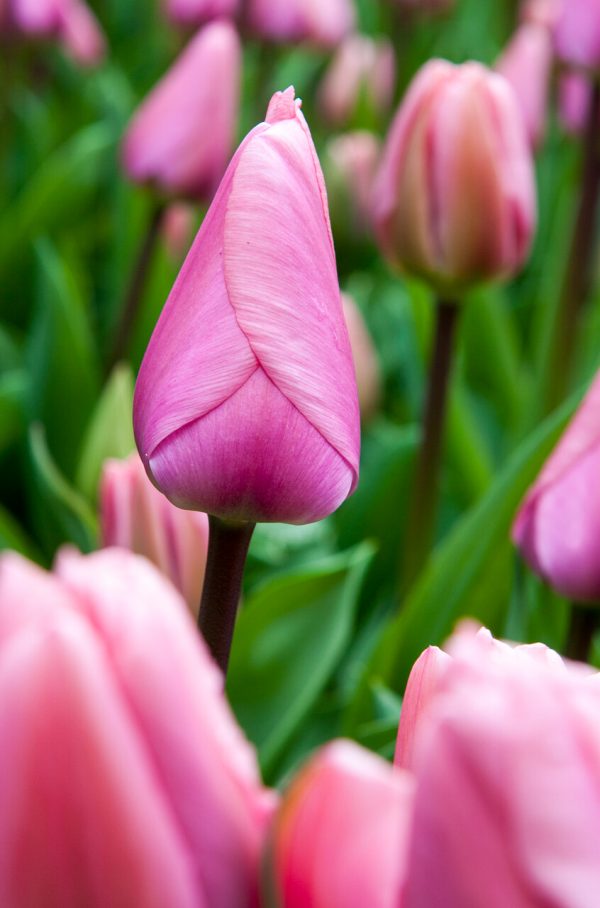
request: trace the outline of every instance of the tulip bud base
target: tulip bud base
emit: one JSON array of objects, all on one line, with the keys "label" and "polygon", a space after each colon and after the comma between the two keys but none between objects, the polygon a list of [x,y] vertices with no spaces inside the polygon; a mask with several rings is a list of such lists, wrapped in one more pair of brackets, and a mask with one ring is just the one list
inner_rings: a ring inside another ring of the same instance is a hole
[{"label": "tulip bud base", "polygon": [[199,614],[199,628],[215,661],[225,675],[227,670],[236,617],[240,599],[243,576],[247,553],[255,524],[250,522],[234,523],[209,515],[209,540],[205,578]]}]

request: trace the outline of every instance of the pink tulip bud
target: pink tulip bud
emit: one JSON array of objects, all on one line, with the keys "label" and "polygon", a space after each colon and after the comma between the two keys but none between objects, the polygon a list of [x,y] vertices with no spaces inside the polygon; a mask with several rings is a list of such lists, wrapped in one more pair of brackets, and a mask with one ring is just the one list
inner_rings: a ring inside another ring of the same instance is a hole
[{"label": "pink tulip bud", "polygon": [[505,77],[513,89],[516,100],[521,112],[530,144],[535,149],[540,145],[544,137],[553,55],[552,39],[549,30],[545,27],[533,24],[523,24],[518,29],[496,64],[496,71]]},{"label": "pink tulip bud", "polygon": [[327,145],[324,164],[332,218],[335,236],[351,233],[361,239],[371,232],[371,203],[374,179],[381,152],[379,139],[374,134],[367,131],[356,131],[335,137]]},{"label": "pink tulip bud", "polygon": [[0,795],[3,806],[0,816],[0,904],[8,906],[58,905],[67,908],[84,905],[197,908],[256,908],[259,853],[273,806],[271,796],[260,787],[254,755],[242,737],[223,697],[221,676],[209,658],[179,595],[146,560],[115,549],[84,557],[71,551],[60,556],[56,576],[48,575],[16,555],[4,555],[0,565]]},{"label": "pink tulip bud", "polygon": [[326,47],[336,46],[354,26],[355,16],[352,0],[286,0],[247,0],[247,20],[250,28],[257,36],[270,41],[285,43],[307,42]]},{"label": "pink tulip bud", "polygon": [[325,908],[330,905],[354,908],[395,908],[404,872],[404,853],[406,849],[412,787],[410,777],[352,742],[336,741],[322,749],[293,782],[283,801],[272,830],[267,865],[268,897],[265,908]]},{"label": "pink tulip bud", "polygon": [[344,315],[349,335],[355,370],[361,416],[366,423],[377,411],[381,396],[381,370],[373,341],[360,310],[352,297],[346,293],[342,293],[342,302]]},{"label": "pink tulip bud", "polygon": [[204,578],[208,541],[208,520],[205,514],[193,511],[184,511],[172,505],[151,483],[136,452],[125,461],[111,460],[106,462],[103,469],[100,494],[101,512],[102,546],[116,546],[128,549],[149,559],[169,578],[181,593],[194,614],[198,613]]},{"label": "pink tulip bud", "polygon": [[559,80],[558,89],[558,99],[560,120],[565,130],[574,135],[579,135],[584,132],[590,111],[592,92],[590,81],[580,72],[571,71],[562,73]]},{"label": "pink tulip bud", "polygon": [[440,294],[459,294],[476,283],[510,276],[521,266],[529,250],[535,221],[535,188],[532,161],[521,117],[508,82],[475,62],[457,66],[437,59],[426,64],[412,84],[392,126],[384,151],[374,193],[374,218],[382,250],[392,263],[432,282]]},{"label": "pink tulip bud", "polygon": [[574,600],[600,603],[600,559],[598,555],[598,541],[600,537],[600,503],[591,491],[595,489],[600,463],[600,373],[595,379],[582,404],[521,505],[512,530],[513,539],[529,566],[561,594]]},{"label": "pink tulip bud", "polygon": [[359,413],[351,350],[343,317],[323,179],[312,140],[292,88],[273,97],[265,120],[248,135],[235,155],[164,308],[142,363],[134,397],[134,426],[138,448],[153,483],[177,505],[233,520],[307,522],[317,520],[334,510],[353,489],[357,481],[359,450]]},{"label": "pink tulip bud", "polygon": [[128,176],[135,182],[154,184],[160,192],[207,200],[212,196],[223,174],[230,156],[236,123],[239,97],[240,45],[236,32],[229,22],[223,21],[209,25],[192,39],[173,66],[143,102],[131,121],[124,140],[123,163]]},{"label": "pink tulip bud", "polygon": [[600,684],[579,665],[569,670],[556,654],[542,646],[513,648],[463,632],[451,643],[451,659],[418,741],[415,763],[416,788],[403,908],[485,906],[491,908],[543,906],[592,906],[600,886],[600,842],[596,833],[600,822]]},{"label": "pink tulip bud", "polygon": [[2,27],[6,27],[31,38],[49,40],[57,40],[62,43],[74,61],[83,66],[93,66],[101,62],[105,53],[105,38],[95,17],[87,5],[81,0],[6,0],[6,4],[0,16]]},{"label": "pink tulip bud", "polygon": [[162,226],[162,234],[166,249],[173,260],[180,263],[188,252],[195,234],[195,229],[197,222],[197,213],[195,208],[192,204],[182,201],[170,203],[164,214]]},{"label": "pink tulip bud", "polygon": [[199,27],[212,19],[235,16],[238,11],[239,0],[165,0],[166,12],[171,20],[178,25]]},{"label": "pink tulip bud", "polygon": [[320,88],[319,101],[324,115],[331,126],[345,126],[357,113],[372,112],[379,116],[388,110],[392,101],[395,79],[395,63],[393,47],[387,39],[374,40],[362,35],[351,35],[342,43],[327,71]]},{"label": "pink tulip bud", "polygon": [[573,65],[596,70],[600,65],[600,0],[562,0],[555,26],[555,43],[558,56],[564,61]]}]

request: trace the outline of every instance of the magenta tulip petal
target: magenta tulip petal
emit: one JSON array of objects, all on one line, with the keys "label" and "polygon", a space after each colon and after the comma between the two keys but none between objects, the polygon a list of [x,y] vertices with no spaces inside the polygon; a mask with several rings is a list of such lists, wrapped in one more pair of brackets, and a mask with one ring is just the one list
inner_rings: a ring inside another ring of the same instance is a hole
[{"label": "magenta tulip petal", "polygon": [[138,446],[152,480],[176,504],[229,518],[252,520],[285,520],[296,524],[319,519],[334,510],[354,487],[357,480],[360,433],[357,392],[349,342],[342,311],[323,178],[308,129],[291,89],[274,97],[265,122],[250,133],[234,157],[164,309],[141,366],[134,402],[134,424]]},{"label": "magenta tulip petal", "polygon": [[45,626],[31,626],[4,644],[0,664],[0,815],[0,904],[22,908],[77,908],[84,905],[104,905],[113,908],[158,908],[169,904],[181,908],[210,908],[193,881],[193,866],[182,844],[180,829],[128,717],[128,709],[112,679],[106,658],[91,633],[75,614],[58,608]]},{"label": "magenta tulip petal", "polygon": [[86,558],[67,552],[61,556],[56,571],[75,596],[80,610],[96,630],[103,643],[123,697],[147,745],[157,780],[168,798],[187,847],[198,885],[203,887],[209,908],[248,908],[255,905],[259,852],[265,827],[274,804],[270,795],[260,789],[254,754],[239,731],[222,695],[222,676],[211,661],[180,598],[147,561],[113,548]]}]

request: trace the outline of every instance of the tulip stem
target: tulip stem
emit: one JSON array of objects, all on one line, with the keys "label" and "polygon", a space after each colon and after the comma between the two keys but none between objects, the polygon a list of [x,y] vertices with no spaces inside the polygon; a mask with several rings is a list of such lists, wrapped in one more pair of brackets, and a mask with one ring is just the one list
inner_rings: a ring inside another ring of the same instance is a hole
[{"label": "tulip stem", "polygon": [[421,443],[417,458],[406,527],[404,558],[402,564],[401,589],[406,592],[418,575],[427,560],[433,542],[439,495],[439,476],[441,467],[443,440],[449,389],[459,312],[459,306],[455,301],[439,300],[436,307],[436,322],[434,346],[423,418]]},{"label": "tulip stem", "polygon": [[598,612],[597,607],[573,602],[571,604],[570,622],[565,654],[568,658],[584,662],[588,662],[592,646],[594,635],[598,625]]},{"label": "tulip stem", "polygon": [[582,174],[579,200],[562,289],[551,333],[548,350],[544,406],[544,415],[553,411],[563,400],[567,390],[573,364],[577,331],[580,313],[589,293],[592,280],[598,206],[600,195],[600,143],[598,135],[598,124],[600,120],[600,83],[594,84],[583,143],[583,155]]},{"label": "tulip stem", "polygon": [[165,202],[158,202],[153,207],[147,229],[138,253],[113,337],[106,364],[106,374],[110,374],[116,363],[124,357],[128,349],[136,319],[144,294],[150,269],[163,223],[166,207]]},{"label": "tulip stem", "polygon": [[255,526],[251,522],[234,523],[209,515],[209,540],[206,569],[198,622],[200,630],[214,659],[226,676],[241,591],[245,564],[249,545]]}]

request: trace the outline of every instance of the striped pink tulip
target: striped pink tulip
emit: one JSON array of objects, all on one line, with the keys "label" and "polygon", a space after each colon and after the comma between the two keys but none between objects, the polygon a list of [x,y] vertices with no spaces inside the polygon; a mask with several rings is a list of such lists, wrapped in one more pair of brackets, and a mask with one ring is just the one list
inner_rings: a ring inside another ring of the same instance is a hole
[{"label": "striped pink tulip", "polygon": [[352,742],[339,740],[323,748],[292,783],[283,800],[271,832],[266,864],[264,908],[399,908],[398,896],[404,875],[404,856],[408,842],[412,785],[410,777]]},{"label": "striped pink tulip", "polygon": [[11,553],[0,560],[0,838],[0,905],[72,908],[83,905],[198,908],[256,908],[260,850],[273,807],[272,796],[260,786],[254,754],[239,732],[222,692],[222,679],[198,636],[183,600],[147,560],[113,548],[87,557],[68,551],[60,556],[53,576]]},{"label": "striped pink tulip", "polygon": [[600,468],[600,376],[599,372],[579,409],[521,505],[513,527],[513,539],[530,567],[560,593],[573,600],[600,603],[600,559],[598,555],[598,541],[600,537],[600,501],[594,493]]},{"label": "striped pink tulip", "polygon": [[352,30],[355,20],[353,0],[287,0],[247,0],[247,20],[250,28],[257,36],[270,41],[285,43],[293,43],[306,42],[325,47],[335,46]]},{"label": "striped pink tulip", "polygon": [[208,543],[208,517],[201,512],[181,510],[170,503],[152,484],[146,474],[139,456],[136,452],[124,461],[110,460],[105,463],[102,474],[100,493],[102,545],[106,547],[115,546],[128,549],[149,559],[170,579],[183,596],[192,612],[197,615],[203,586]]},{"label": "striped pink tulip", "polygon": [[236,31],[228,21],[209,24],[191,40],[172,67],[139,107],[126,131],[122,153],[123,165],[131,181],[152,185],[161,193],[205,200],[212,197],[226,168],[231,152],[238,112],[240,68],[240,44]]},{"label": "striped pink tulip", "polygon": [[239,0],[165,0],[166,11],[171,21],[178,25],[199,27],[212,19],[236,16],[240,4]]},{"label": "striped pink tulip", "polygon": [[324,184],[310,133],[291,88],[273,97],[265,120],[247,136],[235,155],[171,293],[150,342],[139,373],[134,400],[134,427],[139,451],[154,484],[178,506],[201,510],[229,520],[307,522],[318,520],[333,511],[354,488],[357,480],[360,430],[357,394],[349,340],[343,317]]},{"label": "striped pink tulip", "polygon": [[428,62],[413,81],[390,130],[374,189],[374,219],[381,248],[391,263],[431,282],[441,294],[459,294],[476,283],[509,277],[523,264],[530,247],[535,220],[536,205],[533,164],[521,116],[512,91],[505,79],[474,62],[456,66],[440,59]]}]

